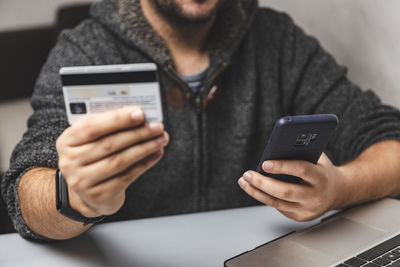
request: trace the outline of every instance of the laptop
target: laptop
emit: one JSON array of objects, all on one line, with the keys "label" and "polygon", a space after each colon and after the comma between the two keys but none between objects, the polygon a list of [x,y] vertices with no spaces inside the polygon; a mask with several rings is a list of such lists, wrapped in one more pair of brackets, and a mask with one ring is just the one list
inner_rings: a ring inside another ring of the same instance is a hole
[{"label": "laptop", "polygon": [[225,267],[263,267],[267,266],[276,267],[330,267],[355,267],[400,266],[400,201],[395,199],[387,198],[382,200],[345,210],[325,219],[317,225],[303,231],[289,234],[225,261]]}]

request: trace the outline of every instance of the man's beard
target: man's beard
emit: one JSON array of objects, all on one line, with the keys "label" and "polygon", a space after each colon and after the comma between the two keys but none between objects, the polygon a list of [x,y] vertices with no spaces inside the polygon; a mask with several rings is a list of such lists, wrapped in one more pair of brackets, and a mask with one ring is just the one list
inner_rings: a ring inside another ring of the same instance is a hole
[{"label": "man's beard", "polygon": [[[196,15],[190,14],[185,13],[181,6],[174,1],[176,0],[151,0],[151,1],[157,9],[160,14],[172,22],[182,23],[197,24],[203,24],[209,22],[214,16],[217,12],[219,8],[224,0],[219,1],[214,8],[206,12],[201,13]],[[204,0],[195,0],[198,2],[204,2]]]}]

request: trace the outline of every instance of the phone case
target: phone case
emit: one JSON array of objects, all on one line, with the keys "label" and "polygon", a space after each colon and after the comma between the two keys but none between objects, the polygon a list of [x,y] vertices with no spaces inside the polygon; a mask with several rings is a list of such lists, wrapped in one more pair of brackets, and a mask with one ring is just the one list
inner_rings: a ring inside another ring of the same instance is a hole
[{"label": "phone case", "polygon": [[258,165],[256,171],[266,176],[274,178],[282,181],[296,183],[301,183],[302,179],[294,176],[281,174],[277,175],[267,173],[262,170],[262,165],[265,160],[299,160],[308,161],[316,164],[329,141],[334,130],[339,121],[337,116],[333,114],[317,114],[315,115],[287,116],[278,120],[274,128]]}]

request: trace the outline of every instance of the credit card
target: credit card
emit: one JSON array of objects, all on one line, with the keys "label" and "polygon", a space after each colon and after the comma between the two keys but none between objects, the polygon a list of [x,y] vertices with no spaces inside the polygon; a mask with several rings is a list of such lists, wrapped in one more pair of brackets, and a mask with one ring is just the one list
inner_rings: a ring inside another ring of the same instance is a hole
[{"label": "credit card", "polygon": [[128,106],[138,106],[142,108],[145,114],[145,118],[147,122],[163,122],[163,117],[159,82],[157,76],[157,66],[153,63],[140,63],[138,64],[91,66],[67,67],[60,69],[60,74],[63,86],[63,93],[68,120],[71,125],[84,118],[94,114]]}]

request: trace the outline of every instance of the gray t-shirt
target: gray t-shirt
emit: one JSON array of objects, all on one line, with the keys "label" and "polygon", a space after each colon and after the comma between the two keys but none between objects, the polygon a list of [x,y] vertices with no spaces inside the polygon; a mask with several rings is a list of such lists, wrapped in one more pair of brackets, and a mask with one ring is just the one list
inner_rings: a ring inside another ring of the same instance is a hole
[{"label": "gray t-shirt", "polygon": [[195,96],[199,95],[202,90],[203,90],[208,71],[209,71],[209,67],[206,68],[206,69],[199,73],[191,75],[181,75],[181,77],[184,81],[188,83],[188,84],[192,90]]}]

